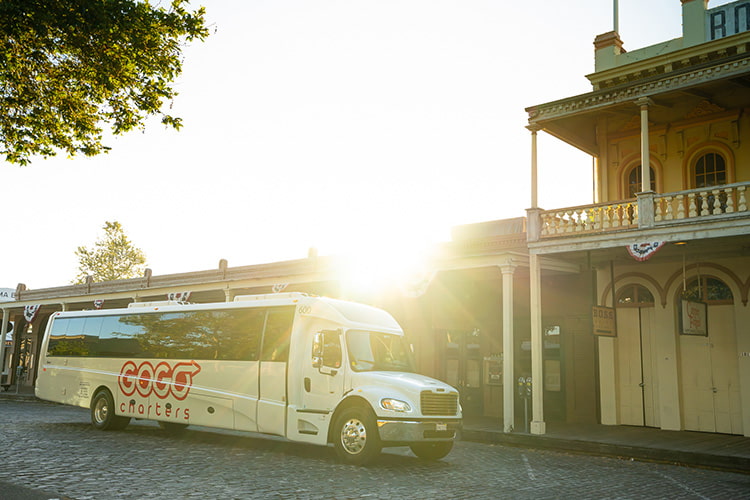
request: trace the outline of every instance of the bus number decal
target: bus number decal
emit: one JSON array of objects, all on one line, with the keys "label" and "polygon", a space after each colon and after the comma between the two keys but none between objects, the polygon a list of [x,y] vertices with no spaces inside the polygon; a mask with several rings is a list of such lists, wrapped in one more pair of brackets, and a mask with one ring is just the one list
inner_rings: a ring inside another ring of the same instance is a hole
[{"label": "bus number decal", "polygon": [[144,361],[137,365],[131,360],[123,364],[118,377],[118,384],[122,393],[126,396],[130,396],[137,392],[143,398],[153,394],[160,399],[165,399],[171,394],[176,400],[184,400],[188,395],[193,382],[193,377],[201,371],[200,365],[194,361],[177,363],[173,366],[163,361],[154,366],[150,361]]}]

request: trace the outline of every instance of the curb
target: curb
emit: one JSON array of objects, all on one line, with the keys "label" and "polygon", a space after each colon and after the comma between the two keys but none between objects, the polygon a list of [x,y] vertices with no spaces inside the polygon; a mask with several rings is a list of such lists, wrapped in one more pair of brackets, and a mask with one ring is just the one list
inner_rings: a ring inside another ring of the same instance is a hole
[{"label": "curb", "polygon": [[523,434],[510,434],[468,429],[464,428],[461,432],[460,440],[478,442],[502,444],[502,445],[560,451],[618,458],[627,458],[635,460],[705,468],[746,474],[750,474],[750,458],[657,448],[650,448],[592,441],[569,440],[543,436],[534,436]]}]

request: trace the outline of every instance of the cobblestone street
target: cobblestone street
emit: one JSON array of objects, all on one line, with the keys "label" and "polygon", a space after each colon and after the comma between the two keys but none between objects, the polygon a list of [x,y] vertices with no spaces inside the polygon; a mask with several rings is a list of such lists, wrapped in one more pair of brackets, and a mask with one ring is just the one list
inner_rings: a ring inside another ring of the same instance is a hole
[{"label": "cobblestone street", "polygon": [[405,448],[388,449],[376,463],[366,468],[341,465],[336,461],[332,448],[309,446],[245,434],[221,432],[206,429],[190,430],[180,437],[167,435],[154,422],[134,422],[123,432],[99,432],[90,427],[88,410],[40,402],[0,400],[0,499],[4,482],[50,493],[50,498],[95,499],[108,498],[291,498],[314,499],[385,498],[535,498],[693,498],[726,499],[750,498],[750,475],[508,447],[459,441],[445,460],[430,463],[418,460]]}]

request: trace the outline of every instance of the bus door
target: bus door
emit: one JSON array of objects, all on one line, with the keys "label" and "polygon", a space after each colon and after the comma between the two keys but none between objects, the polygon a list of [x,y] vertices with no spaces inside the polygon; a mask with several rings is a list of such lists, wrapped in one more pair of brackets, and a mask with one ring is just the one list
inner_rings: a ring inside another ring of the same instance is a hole
[{"label": "bus door", "polygon": [[259,375],[259,392],[257,414],[258,431],[260,432],[284,436],[286,431],[287,383],[287,369],[289,354],[289,347],[295,308],[295,306],[287,307],[271,308],[268,312],[262,342]]},{"label": "bus door", "polygon": [[326,414],[331,412],[335,406],[340,400],[343,393],[344,381],[344,375],[342,365],[342,330],[324,330],[314,334],[311,359],[305,359],[302,372],[303,380],[303,388],[301,408],[310,413]]}]

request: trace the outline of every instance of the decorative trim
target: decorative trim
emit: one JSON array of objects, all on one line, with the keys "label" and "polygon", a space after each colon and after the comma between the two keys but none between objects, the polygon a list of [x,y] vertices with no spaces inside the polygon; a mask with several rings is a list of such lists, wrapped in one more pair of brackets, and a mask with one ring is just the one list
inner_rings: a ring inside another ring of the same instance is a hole
[{"label": "decorative trim", "polygon": [[714,114],[714,113],[726,111],[726,109],[709,101],[705,99],[698,103],[691,111],[686,114],[684,118],[687,119],[702,117],[708,115]]},{"label": "decorative trim", "polygon": [[707,67],[696,68],[686,72],[674,73],[639,84],[628,84],[615,88],[600,90],[563,100],[531,107],[526,109],[530,123],[557,118],[636,100],[641,97],[652,97],[661,93],[692,87],[699,83],[725,79],[750,72],[750,58],[746,56],[740,60],[726,61]]}]

